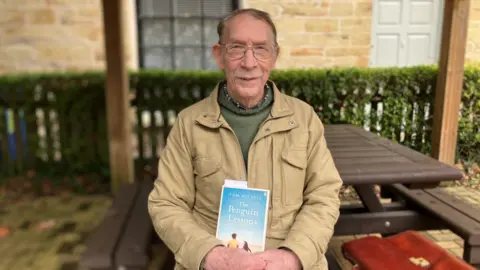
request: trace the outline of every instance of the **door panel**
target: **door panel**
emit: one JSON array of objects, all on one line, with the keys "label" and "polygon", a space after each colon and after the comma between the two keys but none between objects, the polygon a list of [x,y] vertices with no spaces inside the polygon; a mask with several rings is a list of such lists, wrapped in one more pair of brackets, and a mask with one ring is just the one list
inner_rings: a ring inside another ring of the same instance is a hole
[{"label": "door panel", "polygon": [[378,24],[383,25],[398,25],[401,23],[402,11],[402,4],[401,0],[393,1],[380,0],[379,3],[378,14],[377,12],[378,18]]},{"label": "door panel", "polygon": [[443,0],[374,0],[373,7],[371,52],[370,59],[370,66],[407,66],[425,64],[432,64],[437,62],[439,54],[441,34],[441,26],[443,14]]},{"label": "door panel", "polygon": [[430,35],[421,33],[422,34],[408,34],[406,48],[406,56],[407,54],[406,65],[408,66],[425,64],[430,62],[429,54],[429,48],[432,41]]},{"label": "door panel", "polygon": [[[377,46],[377,50],[375,51],[376,55],[377,63],[380,66],[399,66],[400,39],[400,35],[396,34],[378,34],[376,42]],[[383,57],[387,55],[390,57]]]}]

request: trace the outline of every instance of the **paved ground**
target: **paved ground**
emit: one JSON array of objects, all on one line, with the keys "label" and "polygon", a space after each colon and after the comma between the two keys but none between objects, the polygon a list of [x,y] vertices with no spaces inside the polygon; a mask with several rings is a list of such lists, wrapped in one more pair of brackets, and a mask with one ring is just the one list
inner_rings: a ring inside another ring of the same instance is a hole
[{"label": "paved ground", "polygon": [[[78,260],[81,253],[85,250],[84,242],[89,233],[101,219],[112,201],[106,196],[64,196],[38,199],[34,201],[27,201],[0,207],[0,229],[6,227],[10,230],[10,235],[0,240],[0,270],[26,270],[30,269],[49,270],[60,269],[58,270],[78,269]],[[457,256],[461,256],[463,241],[457,236],[449,231],[429,231],[424,233],[425,236]],[[480,207],[480,192],[462,187],[447,188],[448,191],[464,200]],[[350,269],[351,265],[341,256],[340,248],[342,243],[351,239],[362,237],[362,236],[335,237],[331,242],[331,246],[345,269]],[[158,262],[162,258],[156,258],[149,269],[155,269]],[[154,247],[155,251],[162,247]],[[343,203],[352,203],[350,200]]]},{"label": "paved ground", "polygon": [[30,269],[49,270],[59,269],[63,270],[76,269],[79,256],[84,250],[83,242],[93,228],[105,213],[110,203],[110,199],[106,196],[90,196],[86,197],[76,196],[67,196],[62,198],[58,197],[45,198],[8,205],[0,209],[0,227],[6,226],[10,231],[10,235],[0,240],[0,270],[26,270]]}]

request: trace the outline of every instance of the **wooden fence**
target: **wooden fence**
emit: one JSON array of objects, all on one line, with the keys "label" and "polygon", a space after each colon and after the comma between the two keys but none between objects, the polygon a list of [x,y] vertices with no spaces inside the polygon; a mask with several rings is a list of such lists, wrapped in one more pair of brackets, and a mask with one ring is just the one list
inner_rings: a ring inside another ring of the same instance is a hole
[{"label": "wooden fence", "polygon": [[[103,76],[98,74],[90,75],[81,74],[67,77],[53,75],[32,79],[25,83],[25,78],[2,84],[0,77],[0,176],[11,176],[24,173],[31,169],[54,175],[71,175],[90,172],[101,172],[108,176],[108,147]],[[288,75],[280,72],[273,75],[278,87],[287,94],[295,96],[311,104],[325,123],[352,123],[425,153],[429,153],[433,108],[435,73],[430,71],[422,73],[414,69],[414,72],[394,71],[389,74],[370,74],[330,73],[319,75],[314,71]],[[142,164],[157,159],[179,111],[207,96],[219,78],[219,74],[194,75],[186,73],[165,72],[158,74],[135,74],[131,76],[131,122],[133,126],[132,150],[137,163]],[[479,115],[480,85],[479,73],[470,72],[466,77],[459,130],[459,152],[473,150],[473,158],[477,158],[480,138],[476,139],[480,131]],[[471,159],[470,151],[466,156]]]}]

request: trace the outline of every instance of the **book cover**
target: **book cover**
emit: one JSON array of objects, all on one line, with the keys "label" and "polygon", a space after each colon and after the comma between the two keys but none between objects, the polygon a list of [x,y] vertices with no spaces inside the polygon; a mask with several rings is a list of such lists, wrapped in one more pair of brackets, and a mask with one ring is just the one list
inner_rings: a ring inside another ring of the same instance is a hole
[{"label": "book cover", "polygon": [[262,251],[265,249],[266,228],[267,224],[269,195],[269,190],[226,186],[223,186],[220,205],[216,237],[222,240],[225,246],[233,248],[243,248],[252,253]]}]

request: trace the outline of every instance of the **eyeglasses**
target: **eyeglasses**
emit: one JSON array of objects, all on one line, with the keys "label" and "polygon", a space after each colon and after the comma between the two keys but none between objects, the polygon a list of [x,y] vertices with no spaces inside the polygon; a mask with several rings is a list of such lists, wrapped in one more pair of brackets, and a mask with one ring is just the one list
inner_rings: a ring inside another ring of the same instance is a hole
[{"label": "eyeglasses", "polygon": [[253,54],[256,59],[261,60],[265,60],[270,59],[274,54],[277,46],[265,45],[261,45],[247,46],[242,44],[238,44],[234,43],[235,44],[219,44],[226,48],[227,55],[230,59],[234,60],[239,59],[244,57],[248,49],[252,49]]}]

